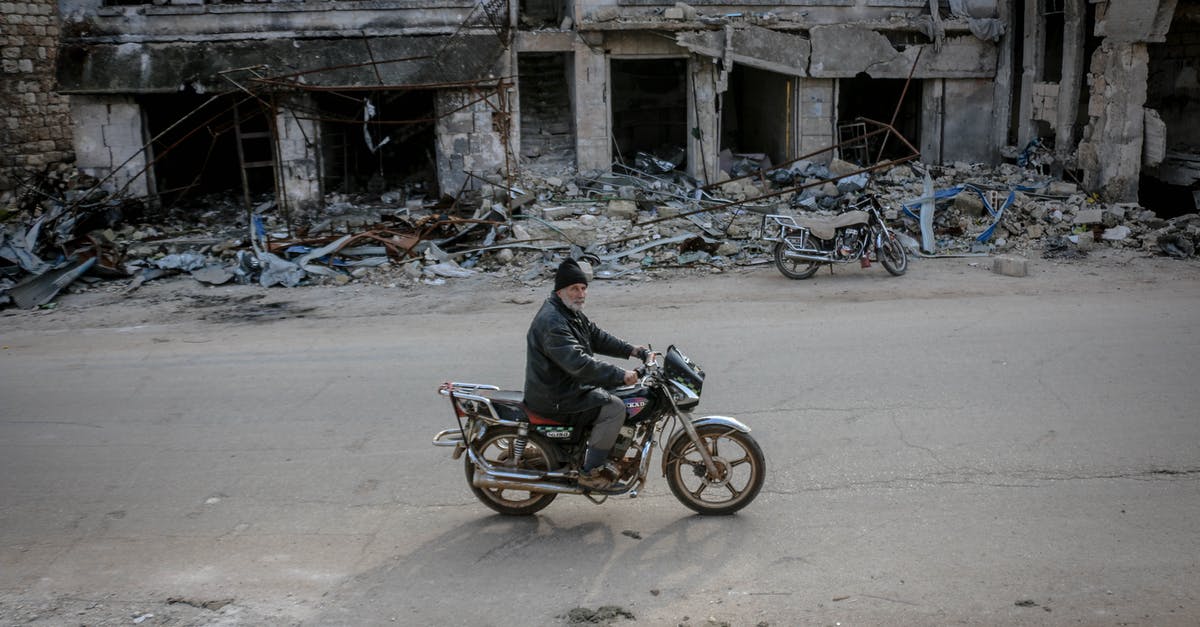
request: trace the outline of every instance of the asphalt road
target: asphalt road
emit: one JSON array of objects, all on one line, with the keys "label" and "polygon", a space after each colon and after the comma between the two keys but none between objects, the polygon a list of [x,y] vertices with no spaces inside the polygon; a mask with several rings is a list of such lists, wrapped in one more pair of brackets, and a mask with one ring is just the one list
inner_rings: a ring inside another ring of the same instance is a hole
[{"label": "asphalt road", "polygon": [[562,497],[535,518],[496,517],[468,492],[460,463],[428,441],[453,418],[435,387],[446,379],[520,386],[524,328],[538,302],[493,300],[495,306],[365,317],[322,315],[238,323],[201,322],[5,331],[0,352],[0,624],[90,624],[551,625],[567,623],[572,609],[611,606],[612,624],[691,625],[983,624],[1194,625],[1200,622],[1200,454],[1200,281],[1129,283],[1122,290],[989,287],[911,297],[881,272],[824,279],[822,293],[761,268],[744,280],[675,290],[662,285],[594,285],[589,315],[616,335],[662,348],[675,342],[709,373],[699,413],[734,415],[751,425],[768,458],[769,476],[760,498],[735,517],[692,516],[656,475],[640,497],[595,505],[579,497]]}]

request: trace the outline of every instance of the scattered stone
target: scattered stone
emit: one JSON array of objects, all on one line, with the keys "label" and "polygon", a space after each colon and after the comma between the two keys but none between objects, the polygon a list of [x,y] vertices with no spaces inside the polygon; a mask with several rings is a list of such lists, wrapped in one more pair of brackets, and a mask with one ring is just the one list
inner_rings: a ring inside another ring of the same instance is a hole
[{"label": "scattered stone", "polygon": [[633,200],[621,199],[610,200],[607,206],[607,215],[614,218],[631,219],[636,217],[638,210],[637,205]]},{"label": "scattered stone", "polygon": [[566,617],[568,625],[601,624],[606,624],[619,619],[636,620],[634,614],[618,606],[603,606],[594,610],[583,607],[578,607],[569,611]]}]

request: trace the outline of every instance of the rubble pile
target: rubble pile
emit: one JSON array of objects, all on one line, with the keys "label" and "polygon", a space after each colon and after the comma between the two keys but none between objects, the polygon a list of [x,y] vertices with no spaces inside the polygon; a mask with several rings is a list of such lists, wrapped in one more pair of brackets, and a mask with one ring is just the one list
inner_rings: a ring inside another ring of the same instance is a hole
[{"label": "rubble pile", "polygon": [[102,289],[125,294],[151,279],[182,274],[211,285],[233,282],[269,287],[360,282],[390,286],[433,285],[486,272],[531,285],[544,282],[564,255],[590,260],[598,279],[651,279],[682,268],[706,273],[770,262],[772,252],[760,233],[763,214],[836,214],[846,200],[866,191],[878,194],[889,208],[886,216],[915,254],[925,257],[1014,253],[1060,259],[1078,259],[1098,245],[1182,258],[1194,257],[1200,237],[1200,216],[1193,212],[1167,220],[1135,204],[1104,204],[1073,185],[1012,164],[990,169],[979,165],[927,166],[912,162],[870,172],[837,159],[828,165],[799,161],[773,169],[758,155],[722,155],[724,182],[706,187],[677,170],[677,160],[639,154],[631,166],[617,164],[608,172],[523,173],[510,180],[476,175],[483,185],[456,198],[432,202],[393,193],[331,198],[323,215],[297,220],[282,216],[270,198],[247,210],[233,195],[203,198],[185,207],[154,208],[63,166],[1,199],[0,304],[29,308],[49,305],[61,290]]}]

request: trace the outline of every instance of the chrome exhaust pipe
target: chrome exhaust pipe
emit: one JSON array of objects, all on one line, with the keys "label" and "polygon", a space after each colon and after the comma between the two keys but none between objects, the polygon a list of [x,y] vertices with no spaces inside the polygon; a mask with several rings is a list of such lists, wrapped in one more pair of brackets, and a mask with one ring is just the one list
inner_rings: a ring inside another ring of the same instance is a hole
[{"label": "chrome exhaust pipe", "polygon": [[528,478],[518,478],[527,473],[513,472],[504,472],[505,477],[498,474],[486,472],[476,467],[472,482],[475,487],[485,489],[501,489],[525,491],[540,493],[575,494],[583,494],[583,490],[577,486],[554,483],[540,480],[542,473],[528,473]]},{"label": "chrome exhaust pipe", "polygon": [[833,259],[828,256],[799,253],[788,250],[784,252],[784,256],[789,259],[803,260],[824,263],[847,263],[851,261],[855,261],[859,258],[847,259]]},{"label": "chrome exhaust pipe", "polygon": [[802,252],[797,252],[789,249],[784,251],[784,256],[789,259],[795,259],[819,262],[831,262],[835,261],[826,255],[809,254]]}]

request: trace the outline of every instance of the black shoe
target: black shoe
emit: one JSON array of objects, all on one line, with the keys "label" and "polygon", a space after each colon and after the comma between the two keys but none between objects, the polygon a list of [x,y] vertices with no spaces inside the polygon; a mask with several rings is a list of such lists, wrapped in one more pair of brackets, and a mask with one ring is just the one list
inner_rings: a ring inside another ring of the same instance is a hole
[{"label": "black shoe", "polygon": [[610,463],[606,463],[587,472],[581,473],[578,479],[578,484],[582,487],[590,489],[603,489],[611,486],[618,476],[618,471],[614,465]]}]

